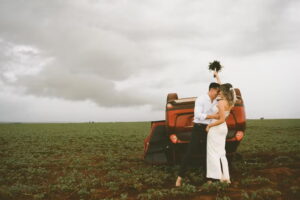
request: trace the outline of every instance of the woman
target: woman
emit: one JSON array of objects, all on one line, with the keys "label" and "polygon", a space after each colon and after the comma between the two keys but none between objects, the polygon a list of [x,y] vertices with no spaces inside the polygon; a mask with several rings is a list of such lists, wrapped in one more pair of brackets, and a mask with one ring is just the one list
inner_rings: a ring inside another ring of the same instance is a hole
[{"label": "woman", "polygon": [[[220,91],[219,96],[220,98],[217,105],[214,108],[215,112],[219,114],[219,119],[213,120],[211,124],[208,125],[206,129],[208,133],[207,138],[207,171],[206,176],[209,180],[208,183],[211,183],[211,180],[218,180],[224,182],[230,183],[230,179],[225,147],[226,140],[226,136],[228,131],[227,126],[225,121],[234,105],[236,100],[236,97],[234,89],[231,84],[227,83],[220,86]],[[217,79],[220,84],[219,78],[217,73],[215,73]]]}]

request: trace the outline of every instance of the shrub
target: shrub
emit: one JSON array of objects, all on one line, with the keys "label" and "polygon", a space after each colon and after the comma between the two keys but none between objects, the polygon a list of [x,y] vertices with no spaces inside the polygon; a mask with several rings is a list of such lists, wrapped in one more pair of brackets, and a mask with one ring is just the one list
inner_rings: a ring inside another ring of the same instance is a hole
[{"label": "shrub", "polygon": [[298,186],[292,186],[291,188],[290,186],[290,191],[291,195],[295,197],[299,197],[300,195],[300,187]]},{"label": "shrub", "polygon": [[216,197],[216,200],[231,200],[230,197],[226,196],[222,196],[224,197]]},{"label": "shrub", "polygon": [[259,189],[259,190],[248,193],[244,191],[243,190],[241,197],[242,195],[242,200],[274,200],[278,199],[281,195],[281,192],[276,190],[272,190],[271,188],[262,188],[264,189]]},{"label": "shrub", "polygon": [[139,194],[138,197],[139,200],[146,200],[157,199],[161,199],[173,197],[183,197],[181,198],[187,197],[193,195],[193,193],[197,192],[197,190],[195,186],[188,184],[183,184],[182,186],[178,188],[166,189],[148,189],[146,193]]},{"label": "shrub", "polygon": [[267,178],[259,176],[255,178],[249,178],[249,177],[245,179],[242,180],[241,183],[242,186],[258,186],[267,185],[271,183],[271,181]]},{"label": "shrub", "polygon": [[206,183],[202,185],[201,190],[206,193],[214,193],[221,194],[225,193],[225,192],[229,185],[228,183],[218,182],[214,182],[210,184]]}]

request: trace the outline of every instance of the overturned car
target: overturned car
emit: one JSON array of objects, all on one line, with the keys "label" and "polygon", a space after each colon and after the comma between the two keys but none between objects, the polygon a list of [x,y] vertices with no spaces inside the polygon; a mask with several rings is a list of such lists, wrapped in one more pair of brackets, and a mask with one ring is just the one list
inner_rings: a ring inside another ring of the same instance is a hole
[{"label": "overturned car", "polygon": [[[184,155],[187,146],[190,141],[193,126],[194,110],[196,97],[182,98],[178,98],[177,93],[171,93],[167,95],[166,110],[166,119],[164,120],[151,122],[151,129],[149,134],[144,141],[144,160],[149,163],[154,164],[179,164]],[[245,109],[240,90],[235,87],[235,91],[237,96],[237,100],[226,121],[228,128],[228,133],[226,139],[226,153],[228,157],[236,152],[238,146],[245,135],[246,123]],[[201,153],[194,155],[196,157],[201,157]],[[195,165],[200,159],[195,158]]]}]

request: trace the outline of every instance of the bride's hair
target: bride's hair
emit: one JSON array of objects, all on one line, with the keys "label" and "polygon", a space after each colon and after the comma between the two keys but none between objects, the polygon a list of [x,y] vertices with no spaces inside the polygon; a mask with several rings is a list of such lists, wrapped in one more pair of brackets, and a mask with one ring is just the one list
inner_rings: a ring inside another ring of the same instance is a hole
[{"label": "bride's hair", "polygon": [[234,105],[236,101],[236,96],[235,91],[233,87],[230,83],[224,83],[226,84],[222,84],[220,87],[220,92],[221,90],[223,94],[227,101],[228,101],[229,105],[230,106],[234,106]]}]

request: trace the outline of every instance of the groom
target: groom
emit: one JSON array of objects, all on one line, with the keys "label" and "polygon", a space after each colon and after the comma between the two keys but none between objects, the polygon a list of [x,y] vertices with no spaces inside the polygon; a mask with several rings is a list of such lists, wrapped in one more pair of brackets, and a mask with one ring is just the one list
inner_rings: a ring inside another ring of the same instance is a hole
[{"label": "groom", "polygon": [[197,146],[200,145],[201,152],[204,156],[203,158],[202,165],[206,172],[206,147],[207,137],[206,126],[210,123],[211,119],[218,118],[218,114],[214,114],[214,110],[212,109],[217,103],[216,96],[217,98],[220,88],[220,84],[214,82],[209,85],[209,90],[207,94],[204,94],[198,97],[195,102],[194,113],[194,121],[193,119],[194,125],[192,131],[191,139],[186,151],[185,155],[182,160],[176,183],[176,187],[181,186],[181,180],[185,175],[187,168],[191,161],[193,155],[197,150]]}]

